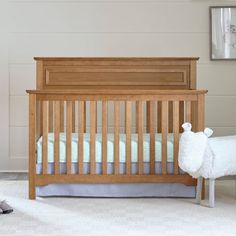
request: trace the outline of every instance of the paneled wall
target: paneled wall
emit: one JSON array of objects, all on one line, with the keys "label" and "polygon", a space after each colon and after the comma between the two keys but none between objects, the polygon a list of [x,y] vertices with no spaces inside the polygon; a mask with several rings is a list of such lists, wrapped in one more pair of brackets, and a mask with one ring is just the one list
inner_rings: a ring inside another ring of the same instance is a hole
[{"label": "paneled wall", "polygon": [[[1,136],[0,149],[4,156],[0,160],[0,170],[27,170],[27,151],[28,113],[27,109],[28,103],[25,89],[35,87],[35,64],[33,60],[33,56],[197,56],[201,58],[198,65],[198,88],[207,88],[209,92],[206,102],[206,123],[215,130],[216,135],[220,135],[236,133],[236,109],[234,109],[236,102],[236,62],[209,62],[209,5],[234,5],[236,1],[180,0],[102,0],[89,0],[85,1],[79,0],[22,0],[8,1],[4,9],[8,8],[9,15],[1,22],[3,33],[8,39],[5,43],[4,49],[8,48],[8,53],[1,54],[0,63],[2,68],[1,72],[1,89],[1,116],[0,128],[5,136]],[[9,156],[7,150],[9,139]],[[8,28],[5,27],[8,21]]]}]

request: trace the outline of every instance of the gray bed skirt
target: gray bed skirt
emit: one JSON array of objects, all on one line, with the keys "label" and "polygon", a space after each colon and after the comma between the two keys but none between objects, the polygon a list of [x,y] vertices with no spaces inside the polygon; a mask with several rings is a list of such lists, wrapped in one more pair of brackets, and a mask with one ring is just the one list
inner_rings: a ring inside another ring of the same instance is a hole
[{"label": "gray bed skirt", "polygon": [[47,197],[50,196],[61,196],[84,197],[181,197],[194,198],[196,194],[196,188],[193,186],[186,186],[182,184],[167,184],[161,183],[155,184],[151,183],[147,183],[143,184],[139,183],[137,184],[51,184],[44,186],[36,187],[36,192],[37,196]]},{"label": "gray bed skirt", "polygon": [[[181,197],[194,198],[196,194],[196,190],[195,186],[187,186],[183,184],[175,183],[141,183],[127,184],[121,183],[123,184],[51,184],[44,186],[36,186],[36,192],[37,196],[45,197],[54,196],[61,196],[84,197]],[[49,162],[48,167],[48,174],[54,174],[54,164]],[[155,166],[156,174],[161,173],[161,162],[156,162]],[[60,173],[62,174],[66,173],[66,163],[60,163]],[[144,174],[148,174],[150,170],[150,163],[144,163]],[[168,173],[173,173],[173,163],[168,161],[167,166]],[[88,163],[84,163],[84,175],[89,173],[90,166]],[[96,163],[96,173],[101,174],[102,170],[101,163]],[[138,169],[137,163],[132,163],[132,174],[137,173]],[[113,163],[108,163],[108,174],[113,174]],[[125,174],[125,163],[120,163],[120,174]],[[76,174],[78,170],[77,167],[77,163],[72,163],[72,173]],[[36,170],[37,174],[42,173],[42,165],[37,163]]]}]

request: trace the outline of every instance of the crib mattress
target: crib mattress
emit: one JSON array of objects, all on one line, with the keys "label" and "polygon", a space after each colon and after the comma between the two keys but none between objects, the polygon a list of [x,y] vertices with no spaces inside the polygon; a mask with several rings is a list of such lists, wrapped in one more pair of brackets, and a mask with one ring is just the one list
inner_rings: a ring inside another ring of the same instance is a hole
[{"label": "crib mattress", "polygon": [[[114,134],[107,134],[107,162],[114,162]],[[143,162],[150,162],[150,134],[143,134]],[[131,160],[134,164],[138,159],[138,134],[131,134]],[[119,147],[119,162],[125,163],[126,159],[126,134],[120,134]],[[95,149],[95,157],[98,164],[102,162],[102,134],[96,134]],[[84,144],[84,155],[83,160],[86,164],[90,162],[90,134],[85,132],[83,146]],[[65,164],[66,160],[66,133],[60,133],[60,162]],[[53,164],[54,160],[54,134],[49,132],[48,137],[48,162]],[[161,159],[161,152],[162,147],[161,142],[162,138],[161,134],[155,134],[155,161],[160,163]],[[78,134],[73,132],[72,137],[72,162],[78,162]],[[167,139],[167,162],[173,162],[173,134],[168,134]],[[42,163],[42,138],[41,136],[37,143],[37,163]]]}]

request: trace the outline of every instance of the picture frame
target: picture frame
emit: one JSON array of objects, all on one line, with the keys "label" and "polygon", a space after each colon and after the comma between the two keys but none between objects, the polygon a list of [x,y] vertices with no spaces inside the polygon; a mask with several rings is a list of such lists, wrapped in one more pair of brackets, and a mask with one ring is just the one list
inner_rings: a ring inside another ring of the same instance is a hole
[{"label": "picture frame", "polygon": [[213,60],[236,60],[236,6],[211,6],[210,9],[210,59]]}]

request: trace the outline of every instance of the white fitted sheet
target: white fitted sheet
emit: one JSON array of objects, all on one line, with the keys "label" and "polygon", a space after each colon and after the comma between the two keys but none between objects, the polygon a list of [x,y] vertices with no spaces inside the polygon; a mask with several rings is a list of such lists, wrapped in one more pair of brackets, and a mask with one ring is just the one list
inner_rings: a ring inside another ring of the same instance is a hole
[{"label": "white fitted sheet", "polygon": [[[150,162],[150,134],[143,134],[143,162]],[[114,134],[108,134],[107,137],[108,142],[107,145],[107,162],[114,162]],[[131,134],[131,162],[137,162],[138,157],[137,153],[138,143],[138,134]],[[102,161],[102,135],[98,133],[96,136],[96,140],[95,144],[96,150],[95,152],[96,162],[101,163]],[[119,158],[120,162],[125,163],[126,159],[126,155],[125,151],[126,147],[125,142],[126,138],[126,134],[120,134],[119,149]],[[54,133],[48,133],[48,162],[50,163],[54,162]],[[84,137],[84,154],[83,161],[89,163],[90,161],[90,134],[85,132]],[[66,133],[60,133],[60,162],[66,162]],[[78,134],[73,132],[72,137],[72,162],[78,162]],[[155,162],[161,161],[161,142],[162,138],[161,134],[155,134]],[[167,141],[167,162],[173,162],[173,134],[168,134]],[[42,138],[41,136],[37,143],[37,163],[42,163]]]}]

